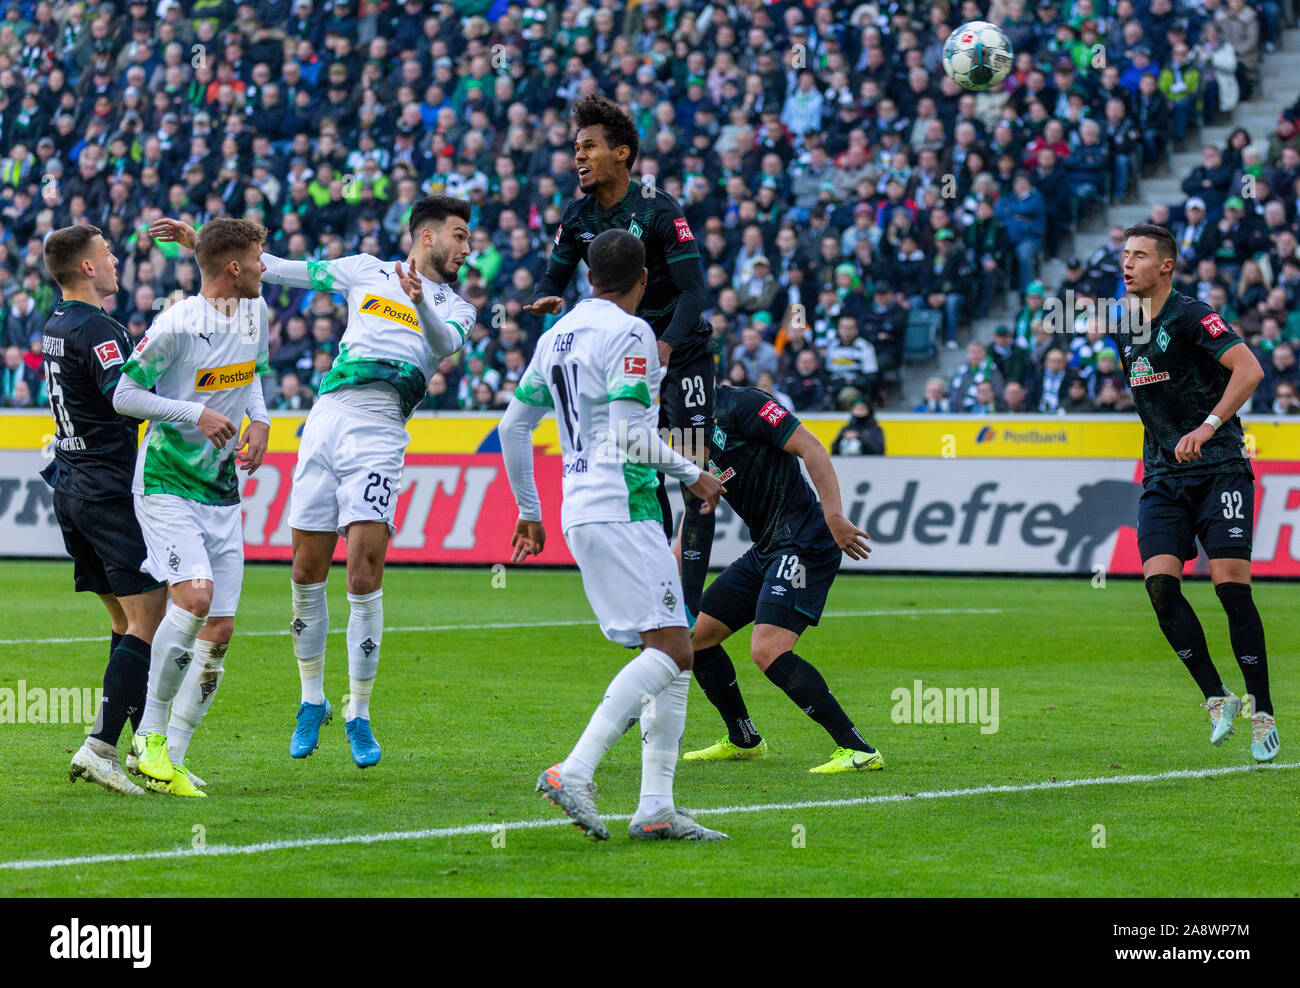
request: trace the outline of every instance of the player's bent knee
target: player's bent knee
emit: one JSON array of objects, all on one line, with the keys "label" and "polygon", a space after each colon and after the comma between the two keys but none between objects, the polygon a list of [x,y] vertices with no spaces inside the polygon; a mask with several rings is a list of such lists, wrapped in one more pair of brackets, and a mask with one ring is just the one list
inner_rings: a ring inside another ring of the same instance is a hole
[{"label": "player's bent knee", "polygon": [[1158,618],[1172,616],[1180,607],[1184,599],[1181,588],[1181,581],[1175,577],[1165,574],[1155,574],[1145,581],[1146,588],[1154,610]]},{"label": "player's bent knee", "polygon": [[220,644],[228,644],[233,637],[234,621],[233,615],[225,617],[208,617],[199,636],[205,640]]},{"label": "player's bent knee", "polygon": [[212,602],[213,592],[212,585],[210,580],[202,581],[189,581],[173,584],[170,589],[170,595],[173,602],[179,607],[198,617],[206,618]]}]

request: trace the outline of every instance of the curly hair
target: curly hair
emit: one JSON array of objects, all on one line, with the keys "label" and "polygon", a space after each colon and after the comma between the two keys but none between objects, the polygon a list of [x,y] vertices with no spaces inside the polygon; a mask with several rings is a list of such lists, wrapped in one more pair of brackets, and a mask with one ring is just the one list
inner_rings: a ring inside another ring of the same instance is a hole
[{"label": "curly hair", "polygon": [[576,102],[573,111],[573,117],[579,130],[598,125],[603,127],[607,142],[612,149],[627,145],[629,152],[626,164],[630,169],[637,157],[639,150],[639,136],[635,125],[630,117],[616,104],[602,95],[594,93]]}]

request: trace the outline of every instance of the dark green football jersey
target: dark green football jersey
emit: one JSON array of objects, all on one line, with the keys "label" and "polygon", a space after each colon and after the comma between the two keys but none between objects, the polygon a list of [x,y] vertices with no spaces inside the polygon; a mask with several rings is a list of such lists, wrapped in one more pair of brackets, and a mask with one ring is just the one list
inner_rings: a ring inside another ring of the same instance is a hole
[{"label": "dark green football jersey", "polygon": [[716,390],[710,468],[727,489],[724,498],[745,523],[756,547],[761,553],[788,546],[810,549],[831,538],[819,500],[801,470],[799,457],[783,449],[801,422],[764,391],[723,385]]},{"label": "dark green football jersey", "polygon": [[599,234],[612,229],[629,231],[643,241],[646,251],[647,285],[643,299],[635,314],[650,324],[656,336],[674,347],[673,363],[679,363],[708,352],[710,328],[702,316],[681,340],[665,339],[664,334],[672,320],[680,294],[672,272],[673,265],[692,264],[701,272],[700,254],[694,236],[676,200],[661,189],[632,181],[625,196],[609,210],[602,209],[595,194],[570,202],[563,213],[546,273],[537,288],[536,297],[562,294],[579,262],[586,262],[590,244]]},{"label": "dark green football jersey", "polygon": [[1126,325],[1116,334],[1136,409],[1144,425],[1144,480],[1175,475],[1213,473],[1251,473],[1241,420],[1234,414],[1202,447],[1200,459],[1179,464],[1174,451],[1182,437],[1198,428],[1222,398],[1231,373],[1218,360],[1227,349],[1244,341],[1209,305],[1173,290],[1151,324],[1137,329]]}]

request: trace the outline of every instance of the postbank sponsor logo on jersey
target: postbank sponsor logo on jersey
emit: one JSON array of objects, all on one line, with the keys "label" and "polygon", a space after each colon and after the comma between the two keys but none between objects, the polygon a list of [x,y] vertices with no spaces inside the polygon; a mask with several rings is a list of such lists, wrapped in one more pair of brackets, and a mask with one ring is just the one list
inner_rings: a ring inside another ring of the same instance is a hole
[{"label": "postbank sponsor logo on jersey", "polygon": [[1223,319],[1218,314],[1212,313],[1201,320],[1201,323],[1213,339],[1224,333],[1229,329]]},{"label": "postbank sponsor logo on jersey", "polygon": [[117,341],[110,340],[93,347],[96,358],[104,369],[124,363],[124,359]]},{"label": "postbank sponsor logo on jersey", "polygon": [[195,391],[200,392],[213,392],[231,389],[248,384],[253,380],[255,371],[255,361],[249,361],[215,368],[196,370]]},{"label": "postbank sponsor logo on jersey", "polygon": [[785,409],[775,401],[769,401],[759,410],[758,415],[770,424],[774,426],[780,423],[787,413]]},{"label": "postbank sponsor logo on jersey", "polygon": [[1149,360],[1144,357],[1139,357],[1133,362],[1130,380],[1130,386],[1135,387],[1168,380],[1170,376],[1168,372],[1154,372]]},{"label": "postbank sponsor logo on jersey", "polygon": [[365,314],[375,316],[398,324],[417,333],[421,332],[416,312],[412,307],[400,304],[379,296],[368,294],[359,307],[359,311]]}]

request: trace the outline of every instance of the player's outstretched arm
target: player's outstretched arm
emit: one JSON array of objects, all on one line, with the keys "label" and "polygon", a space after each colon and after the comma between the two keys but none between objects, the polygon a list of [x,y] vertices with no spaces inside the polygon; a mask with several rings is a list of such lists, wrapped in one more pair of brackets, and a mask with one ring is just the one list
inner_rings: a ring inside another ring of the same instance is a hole
[{"label": "player's outstretched arm", "polygon": [[649,427],[645,420],[645,406],[633,398],[620,398],[609,402],[609,417],[611,438],[620,455],[626,457],[629,462],[649,466],[687,485],[688,489],[704,502],[700,512],[705,515],[714,509],[725,488],[711,473],[675,451],[663,440],[658,431]]},{"label": "player's outstretched arm", "polygon": [[529,404],[513,396],[498,427],[506,474],[519,510],[519,517],[511,544],[513,548],[511,563],[517,563],[541,552],[545,542],[545,531],[541,521],[541,505],[535,482],[533,464],[532,434],[546,412],[545,406]]},{"label": "player's outstretched arm", "polygon": [[872,549],[867,543],[869,536],[844,516],[839,485],[830,457],[821,443],[805,426],[799,425],[782,448],[804,460],[810,477],[821,501],[826,522],[837,544],[852,559],[866,559]]}]

